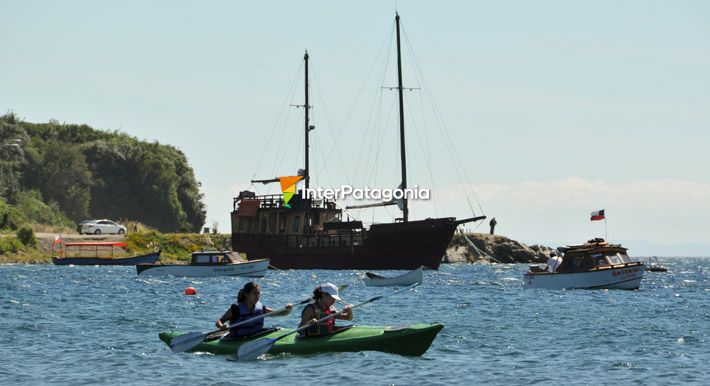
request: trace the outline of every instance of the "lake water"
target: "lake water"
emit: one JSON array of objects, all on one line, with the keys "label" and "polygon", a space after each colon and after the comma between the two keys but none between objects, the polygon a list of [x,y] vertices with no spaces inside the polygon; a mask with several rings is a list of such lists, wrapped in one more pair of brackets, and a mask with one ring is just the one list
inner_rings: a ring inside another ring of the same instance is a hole
[{"label": "lake water", "polygon": [[[567,291],[523,290],[521,277],[527,265],[443,265],[439,272],[427,271],[421,287],[386,298],[355,310],[355,325],[398,325],[404,323],[443,322],[445,326],[424,357],[405,357],[377,352],[337,353],[306,356],[280,355],[247,363],[226,361],[225,357],[187,353],[173,354],[157,335],[164,330],[210,331],[247,279],[239,278],[188,279],[184,278],[138,279],[134,267],[57,267],[50,265],[0,265],[0,313],[3,327],[0,333],[0,383],[9,385],[70,384],[179,384],[183,385],[260,384],[431,384],[707,384],[710,371],[710,258],[660,258],[671,271],[666,273],[647,272],[639,291],[571,290]],[[327,281],[350,286],[340,295],[353,304],[394,289],[364,287],[356,271],[269,271],[267,277],[257,280],[262,285],[262,302],[273,309],[308,297],[315,285]],[[268,323],[294,327],[298,322],[298,311],[286,317],[268,319]],[[198,290],[197,296],[185,296],[183,290],[190,285]]]}]

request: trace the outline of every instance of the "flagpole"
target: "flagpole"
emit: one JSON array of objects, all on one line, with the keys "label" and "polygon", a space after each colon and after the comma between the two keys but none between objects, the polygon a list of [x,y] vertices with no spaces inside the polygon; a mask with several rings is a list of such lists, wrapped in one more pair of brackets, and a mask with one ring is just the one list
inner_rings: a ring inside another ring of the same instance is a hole
[{"label": "flagpole", "polygon": [[608,243],[609,242],[607,228],[607,223],[606,216],[604,216],[605,228],[605,239]]}]

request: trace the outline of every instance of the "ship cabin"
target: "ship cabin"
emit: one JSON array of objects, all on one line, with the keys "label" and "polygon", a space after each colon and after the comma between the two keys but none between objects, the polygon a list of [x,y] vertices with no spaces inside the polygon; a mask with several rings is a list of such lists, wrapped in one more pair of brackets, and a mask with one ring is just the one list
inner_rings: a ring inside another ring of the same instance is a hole
[{"label": "ship cabin", "polygon": [[231,251],[199,251],[192,253],[191,258],[190,265],[223,265],[232,264],[237,262],[237,260],[233,258]]},{"label": "ship cabin", "polygon": [[339,249],[343,247],[356,247],[363,244],[365,231],[361,221],[342,221],[342,212],[332,200],[304,198],[301,191],[293,195],[287,207],[284,203],[282,194],[256,196],[253,192],[243,191],[234,200],[231,216],[233,245],[238,246],[265,247],[276,242],[280,247],[288,249],[293,248],[301,249],[316,247],[333,247]]},{"label": "ship cabin", "polygon": [[591,241],[585,244],[569,246],[561,249],[563,253],[563,260],[560,265],[555,271],[559,273],[587,271],[613,266],[622,265],[635,262],[627,255],[627,249],[618,244],[609,244],[603,241]]}]

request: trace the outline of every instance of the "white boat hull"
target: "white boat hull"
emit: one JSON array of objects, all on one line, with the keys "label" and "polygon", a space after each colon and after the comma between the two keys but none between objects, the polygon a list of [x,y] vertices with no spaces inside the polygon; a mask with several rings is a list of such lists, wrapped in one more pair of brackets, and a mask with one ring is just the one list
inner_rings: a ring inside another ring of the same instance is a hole
[{"label": "white boat hull", "polygon": [[644,264],[635,264],[630,266],[612,266],[581,272],[550,273],[548,272],[530,272],[525,274],[523,278],[523,284],[524,288],[567,289],[622,289],[629,290],[638,289],[644,273]]},{"label": "white boat hull", "polygon": [[382,277],[374,278],[365,278],[364,281],[366,286],[371,287],[404,286],[407,286],[422,282],[423,278],[423,270],[420,266],[418,269],[411,271],[399,276],[391,278]]},{"label": "white boat hull", "polygon": [[137,274],[140,276],[163,276],[168,275],[190,277],[206,277],[229,276],[264,277],[269,265],[269,259],[262,259],[246,262],[229,264],[213,265],[156,265],[152,267],[145,268]]}]

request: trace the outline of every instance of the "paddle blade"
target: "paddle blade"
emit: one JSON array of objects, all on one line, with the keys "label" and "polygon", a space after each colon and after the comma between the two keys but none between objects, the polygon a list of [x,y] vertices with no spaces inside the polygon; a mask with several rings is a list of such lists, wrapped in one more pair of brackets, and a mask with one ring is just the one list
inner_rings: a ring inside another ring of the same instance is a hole
[{"label": "paddle blade", "polygon": [[236,354],[236,359],[240,361],[249,361],[256,360],[260,356],[267,353],[275,343],[276,339],[267,338],[260,339],[248,342],[240,346]]},{"label": "paddle blade", "polygon": [[172,339],[169,345],[172,352],[179,353],[187,351],[193,348],[201,343],[209,334],[198,332],[191,332],[176,337]]}]

